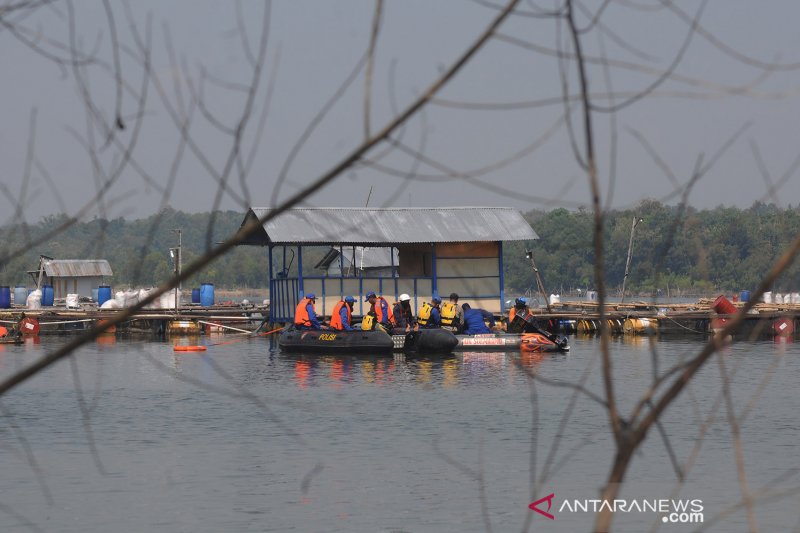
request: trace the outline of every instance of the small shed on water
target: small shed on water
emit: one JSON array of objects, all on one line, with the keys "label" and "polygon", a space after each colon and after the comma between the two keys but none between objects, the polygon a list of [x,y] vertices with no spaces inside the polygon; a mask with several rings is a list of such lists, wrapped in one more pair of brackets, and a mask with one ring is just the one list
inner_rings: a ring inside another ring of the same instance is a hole
[{"label": "small shed on water", "polygon": [[[287,322],[293,320],[295,307],[304,293],[316,293],[318,314],[328,315],[337,301],[347,294],[357,296],[354,313],[362,314],[369,310],[363,296],[371,290],[383,295],[392,304],[402,292],[410,294],[415,310],[434,296],[445,298],[452,292],[460,294],[460,301],[494,312],[504,311],[503,242],[533,240],[539,238],[518,210],[510,208],[492,207],[450,207],[446,208],[299,208],[287,210],[264,222],[260,230],[241,244],[268,246],[270,305],[270,321]],[[391,264],[389,270],[375,273],[362,269],[347,270],[344,266],[347,248],[360,247],[396,249],[397,253],[386,252]],[[303,249],[312,246],[338,248],[339,272],[334,276],[315,275],[303,267]],[[269,216],[269,208],[251,207],[241,225]]]},{"label": "small shed on water", "polygon": [[114,274],[107,260],[92,259],[88,260],[66,259],[53,259],[42,257],[40,261],[40,270],[28,271],[36,285],[41,271],[42,279],[42,285],[53,285],[55,298],[66,298],[67,294],[76,294],[83,296],[92,297],[92,290],[105,283]]}]

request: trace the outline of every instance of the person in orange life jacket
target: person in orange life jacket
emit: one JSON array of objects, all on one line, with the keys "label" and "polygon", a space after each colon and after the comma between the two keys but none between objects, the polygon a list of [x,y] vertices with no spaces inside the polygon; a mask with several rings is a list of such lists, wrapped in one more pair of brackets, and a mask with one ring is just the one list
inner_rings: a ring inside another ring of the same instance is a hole
[{"label": "person in orange life jacket", "polygon": [[355,328],[351,327],[352,309],[355,299],[353,296],[347,296],[345,299],[337,303],[332,312],[330,323],[331,328],[340,331],[351,331]]},{"label": "person in orange life jacket", "polygon": [[411,308],[410,296],[404,293],[399,296],[399,301],[394,305],[393,312],[395,323],[395,328],[404,330],[406,332],[418,327]]},{"label": "person in orange life jacket", "polygon": [[[492,328],[496,325],[493,314],[483,309],[472,309],[468,303],[462,304],[463,314],[463,319],[464,329],[463,333],[468,335],[484,333],[490,333]],[[485,325],[487,320],[490,326]]]},{"label": "person in orange life jacket", "polygon": [[516,298],[514,308],[513,306],[509,312],[508,323],[510,324],[514,319],[517,314],[524,319],[531,313],[529,308],[527,304],[527,299],[524,297],[520,297]]},{"label": "person in orange life jacket", "polygon": [[388,329],[393,328],[394,317],[387,301],[381,296],[377,296],[373,290],[367,293],[365,301],[369,302],[371,306],[369,313],[373,315],[378,323]]},{"label": "person in orange life jacket", "polygon": [[440,310],[441,298],[437,296],[434,296],[431,301],[432,308],[430,313],[430,317],[424,327],[427,328],[437,328],[441,326],[441,315]]},{"label": "person in orange life jacket", "polygon": [[297,329],[323,329],[317,317],[314,306],[316,298],[314,293],[307,293],[303,299],[297,305],[295,313],[294,324]]}]

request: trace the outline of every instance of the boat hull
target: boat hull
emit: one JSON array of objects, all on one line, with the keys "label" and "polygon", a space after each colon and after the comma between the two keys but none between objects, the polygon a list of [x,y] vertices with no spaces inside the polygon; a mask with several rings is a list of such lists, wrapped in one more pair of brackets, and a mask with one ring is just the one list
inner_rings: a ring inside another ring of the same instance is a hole
[{"label": "boat hull", "polygon": [[281,350],[291,352],[356,353],[391,353],[394,344],[391,336],[385,332],[380,330],[370,331],[355,330],[351,331],[320,330],[299,330],[291,328],[282,331],[278,339],[278,344]]},{"label": "boat hull", "polygon": [[488,351],[511,350],[522,350],[534,352],[555,352],[568,351],[569,347],[565,339],[554,342],[542,334],[534,333],[515,334],[503,333],[486,333],[488,334],[464,335],[457,335],[458,343],[454,350],[463,351]]},{"label": "boat hull", "polygon": [[451,353],[458,344],[458,340],[452,332],[444,329],[419,329],[419,330],[401,334],[393,335],[395,349],[400,349],[407,353],[444,354]]}]

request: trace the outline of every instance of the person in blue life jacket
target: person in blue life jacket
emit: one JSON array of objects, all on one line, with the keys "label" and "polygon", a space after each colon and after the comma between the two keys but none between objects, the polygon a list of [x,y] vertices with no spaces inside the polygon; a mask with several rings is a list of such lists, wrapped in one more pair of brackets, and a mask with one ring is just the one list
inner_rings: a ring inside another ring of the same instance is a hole
[{"label": "person in blue life jacket", "polygon": [[[469,335],[485,333],[490,333],[495,326],[495,322],[494,315],[486,310],[477,308],[473,309],[467,302],[461,306],[463,310],[463,319],[464,329],[463,333]],[[489,323],[488,327],[486,322]]]},{"label": "person in blue life jacket", "polygon": [[441,298],[435,295],[432,299],[430,304],[424,303],[418,314],[417,321],[420,326],[426,328],[437,328],[441,326],[441,315],[440,310]]},{"label": "person in blue life jacket", "polygon": [[296,308],[294,320],[294,325],[297,329],[314,330],[323,329],[321,324],[317,316],[314,306],[316,298],[314,293],[307,293],[303,299],[298,304]]}]

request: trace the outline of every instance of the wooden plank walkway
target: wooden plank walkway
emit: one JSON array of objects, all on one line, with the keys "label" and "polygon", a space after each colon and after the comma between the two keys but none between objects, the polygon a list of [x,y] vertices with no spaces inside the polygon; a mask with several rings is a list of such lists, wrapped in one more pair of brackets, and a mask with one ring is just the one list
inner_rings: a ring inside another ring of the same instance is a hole
[{"label": "wooden plank walkway", "polygon": [[[174,321],[210,322],[224,326],[234,326],[241,329],[253,329],[269,316],[269,307],[262,305],[218,305],[206,307],[195,305],[189,305],[174,309],[143,309],[118,327],[117,331],[150,331],[156,329],[163,329],[164,324]],[[124,309],[99,309],[93,304],[82,304],[81,308],[69,309],[62,307],[44,307],[40,309],[31,309],[16,307],[0,310],[0,325],[15,325],[23,316],[37,319],[41,328],[41,333],[67,333],[87,329],[99,321],[114,318]]]},{"label": "wooden plank walkway", "polygon": [[[694,303],[668,304],[637,301],[633,302],[607,304],[605,316],[612,333],[635,334],[709,334],[723,327],[730,315],[718,315],[712,308],[714,300],[701,299]],[[800,304],[771,304],[757,303],[748,313],[743,324],[737,334],[745,336],[776,336],[793,337],[800,327]],[[533,310],[538,319],[548,322],[552,329],[565,333],[596,333],[600,328],[600,316],[598,303],[591,301],[566,301],[552,306],[549,313],[545,308]],[[738,310],[743,307],[744,303],[738,302],[733,304]]]}]

